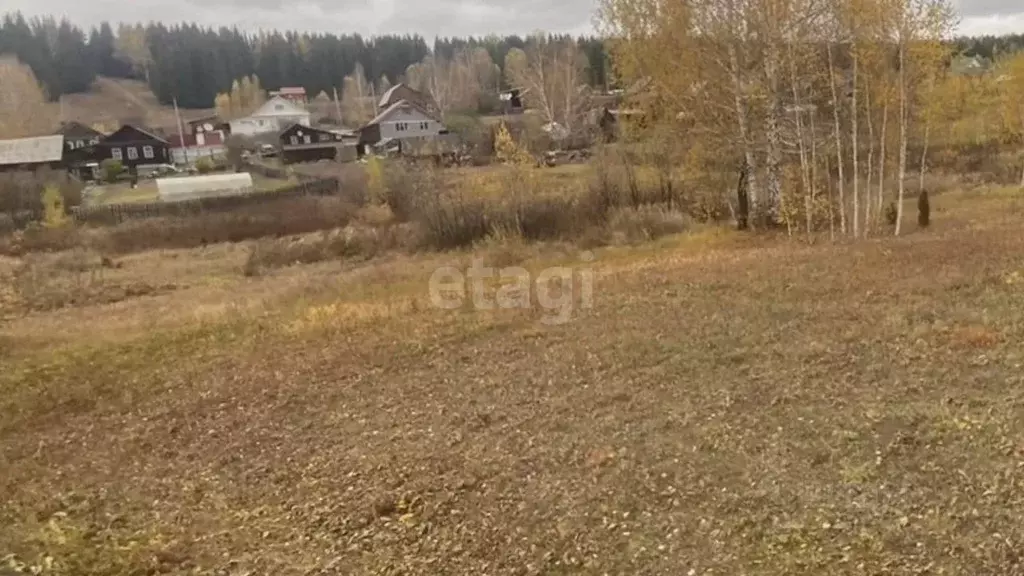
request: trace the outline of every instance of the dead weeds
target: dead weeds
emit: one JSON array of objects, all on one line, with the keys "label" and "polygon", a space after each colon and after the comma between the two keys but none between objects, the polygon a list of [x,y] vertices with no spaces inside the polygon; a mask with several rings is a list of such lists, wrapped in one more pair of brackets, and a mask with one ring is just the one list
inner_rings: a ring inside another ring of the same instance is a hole
[{"label": "dead weeds", "polygon": [[[220,574],[736,574],[1014,574],[1022,569],[1024,497],[1018,479],[1024,455],[1020,288],[1012,273],[1024,268],[1019,228],[992,199],[990,215],[942,194],[934,200],[943,210],[928,231],[908,238],[807,246],[779,237],[700,232],[596,251],[594,305],[561,326],[542,325],[537,311],[439,311],[426,305],[426,277],[442,263],[465,264],[473,252],[422,255],[346,269],[336,264],[315,275],[296,266],[266,278],[235,278],[219,295],[230,301],[248,287],[295,282],[289,303],[204,324],[137,332],[130,341],[69,344],[7,357],[0,378],[0,485],[8,504],[0,513],[0,550],[11,551],[10,561],[56,574],[195,573]],[[95,319],[97,331],[145,308],[142,300]],[[509,260],[541,267],[535,252]],[[185,290],[166,299],[195,297]]]}]

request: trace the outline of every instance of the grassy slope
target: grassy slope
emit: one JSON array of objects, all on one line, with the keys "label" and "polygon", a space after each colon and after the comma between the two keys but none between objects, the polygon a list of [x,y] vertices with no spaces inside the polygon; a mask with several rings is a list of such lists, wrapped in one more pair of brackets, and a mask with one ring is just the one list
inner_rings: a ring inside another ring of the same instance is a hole
[{"label": "grassy slope", "polygon": [[[116,130],[123,122],[139,122],[150,128],[164,128],[174,133],[178,132],[173,107],[161,105],[148,86],[141,81],[106,78],[98,78],[89,92],[80,94],[73,94],[63,97],[63,105],[56,103],[52,104],[52,117],[59,118],[63,113],[63,120],[77,121],[89,124],[103,124],[108,131]],[[182,121],[185,121],[212,113],[212,110],[181,110]]]},{"label": "grassy slope", "polygon": [[[933,198],[934,229],[904,238],[804,247],[780,239],[721,236],[671,239],[658,245],[599,252],[594,306],[568,325],[538,325],[539,312],[448,313],[427,307],[424,282],[432,266],[466,254],[386,262],[369,268],[292,270],[272,279],[245,280],[220,275],[173,296],[104,308],[88,345],[12,348],[23,332],[45,341],[45,319],[10,324],[0,337],[10,345],[0,383],[0,488],[11,502],[0,515],[0,547],[29,558],[45,549],[84,573],[125,573],[129,567],[262,573],[515,574],[674,574],[939,573],[1008,574],[1019,568],[1024,496],[1017,479],[1024,458],[1021,375],[1024,324],[1018,279],[1024,271],[1018,200],[1003,193]],[[238,303],[216,320],[199,324],[175,298]],[[148,328],[134,316],[164,310]]]}]

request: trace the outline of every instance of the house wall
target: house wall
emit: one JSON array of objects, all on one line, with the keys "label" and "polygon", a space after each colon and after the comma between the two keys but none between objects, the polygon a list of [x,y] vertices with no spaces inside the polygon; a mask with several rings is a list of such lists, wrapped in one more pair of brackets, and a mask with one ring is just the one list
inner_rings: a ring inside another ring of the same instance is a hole
[{"label": "house wall", "polygon": [[[119,160],[127,168],[144,165],[150,165],[167,163],[170,156],[167,145],[156,142],[129,142],[104,145],[101,143],[97,148],[96,161],[100,162],[112,158]],[[151,148],[151,154],[147,154],[146,146]]]},{"label": "house wall", "polygon": [[379,123],[380,129],[380,139],[400,139],[438,135],[445,128],[443,124],[431,118],[422,112],[414,108],[401,108]]}]

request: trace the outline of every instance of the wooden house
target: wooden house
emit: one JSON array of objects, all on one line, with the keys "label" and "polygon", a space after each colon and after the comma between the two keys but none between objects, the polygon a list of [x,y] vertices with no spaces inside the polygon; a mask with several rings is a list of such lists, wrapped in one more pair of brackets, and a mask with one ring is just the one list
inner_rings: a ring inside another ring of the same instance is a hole
[{"label": "wooden house", "polygon": [[385,140],[397,140],[435,136],[448,133],[443,123],[427,109],[413,102],[400,100],[384,110],[360,129],[359,145],[363,146],[373,145]]},{"label": "wooden house", "polygon": [[56,133],[64,137],[64,143],[66,151],[71,151],[88,147],[96,144],[106,136],[99,131],[79,122],[72,121],[63,123],[60,128]]},{"label": "wooden house", "polygon": [[341,134],[296,123],[282,131],[279,136],[282,162],[286,164],[324,160],[335,160],[338,156],[338,148],[343,145],[344,138]]},{"label": "wooden house", "polygon": [[98,163],[108,159],[120,161],[130,174],[136,175],[138,166],[166,164],[171,163],[170,143],[165,139],[145,129],[130,125],[125,125],[96,144],[96,151],[95,158]]}]

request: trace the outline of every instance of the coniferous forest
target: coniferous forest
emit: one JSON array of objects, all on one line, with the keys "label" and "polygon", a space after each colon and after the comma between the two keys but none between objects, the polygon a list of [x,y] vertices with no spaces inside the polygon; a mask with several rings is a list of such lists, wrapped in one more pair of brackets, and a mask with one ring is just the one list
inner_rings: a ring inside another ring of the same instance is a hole
[{"label": "coniferous forest", "polygon": [[[0,54],[13,54],[30,67],[52,100],[64,94],[87,91],[96,76],[145,80],[162,103],[170,104],[174,98],[184,108],[209,108],[218,93],[229,91],[234,80],[255,74],[264,88],[275,89],[284,86],[303,86],[310,95],[343,89],[343,80],[360,62],[367,77],[375,82],[385,75],[392,84],[401,78],[408,66],[435,52],[449,59],[462,47],[484,47],[498,66],[503,66],[508,50],[526,45],[522,36],[453,38],[438,38],[431,47],[421,35],[363,37],[357,34],[322,34],[293,32],[249,33],[233,28],[210,29],[193,24],[119,25],[117,29],[106,23],[87,31],[67,21],[53,18],[27,18],[19,13],[5,14],[0,25]],[[957,51],[989,59],[1024,48],[1024,35],[956,39]],[[588,81],[595,86],[607,84],[608,57],[600,37],[582,37],[575,40],[590,62]]]},{"label": "coniferous forest", "polygon": [[[324,34],[284,32],[254,34],[227,27],[216,29],[187,24],[169,26],[162,24],[112,26],[106,23],[87,31],[65,20],[50,18],[27,18],[15,12],[4,16],[0,26],[0,54],[13,54],[30,67],[51,100],[65,94],[87,91],[96,76],[145,80],[162,103],[170,104],[174,98],[184,108],[210,108],[217,93],[229,91],[234,80],[255,74],[264,88],[275,89],[284,86],[303,86],[310,95],[343,89],[343,78],[361,64],[367,77],[375,81],[385,75],[391,83],[397,81],[408,67],[433,52],[450,56],[461,47],[485,47],[499,67],[509,49],[525,45],[524,37],[438,38],[432,47],[419,35],[363,37],[357,34]],[[604,85],[606,66],[599,65],[606,57],[602,42],[595,37],[576,39],[591,63],[589,82]]]}]

